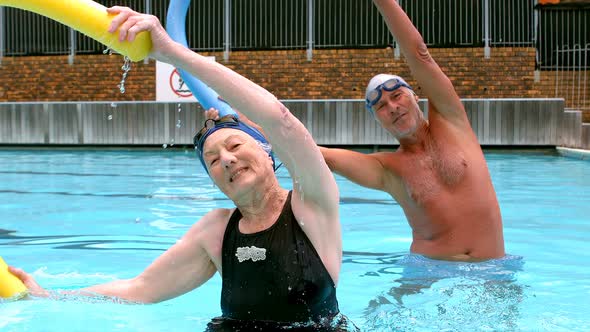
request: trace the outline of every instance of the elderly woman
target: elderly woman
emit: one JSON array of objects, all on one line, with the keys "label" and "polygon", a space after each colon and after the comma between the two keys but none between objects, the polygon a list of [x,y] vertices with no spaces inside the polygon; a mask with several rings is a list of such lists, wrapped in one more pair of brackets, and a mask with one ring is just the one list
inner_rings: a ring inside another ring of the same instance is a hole
[{"label": "elderly woman", "polygon": [[[232,209],[215,209],[205,215],[177,242],[135,278],[84,288],[80,293],[105,295],[142,303],[153,303],[171,299],[201,286],[218,271],[222,277],[221,307],[223,315],[208,324],[210,330],[260,329],[265,330],[295,329],[293,323],[300,328],[311,330],[340,330],[351,324],[340,314],[336,297],[336,287],[341,266],[342,246],[338,207],[339,195],[335,180],[316,145],[303,125],[269,92],[229,69],[195,53],[172,40],[155,17],[137,13],[128,8],[114,7],[107,11],[116,15],[108,32],[118,31],[120,40],[133,40],[140,31],[150,31],[153,44],[152,57],[188,71],[210,86],[264,129],[266,135],[273,144],[273,150],[287,168],[293,180],[293,191],[280,187],[274,172],[274,157],[264,136],[234,116],[226,116],[216,120],[209,119],[195,137],[195,145],[201,162],[214,182],[237,206]],[[25,283],[33,295],[46,296],[51,295],[38,285],[30,275],[19,269],[10,269]]]}]

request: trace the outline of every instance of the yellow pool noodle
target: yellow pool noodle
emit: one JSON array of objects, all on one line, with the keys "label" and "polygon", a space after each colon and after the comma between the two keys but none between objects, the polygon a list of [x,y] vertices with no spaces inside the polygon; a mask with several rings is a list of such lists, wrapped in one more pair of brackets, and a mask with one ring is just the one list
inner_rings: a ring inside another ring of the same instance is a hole
[{"label": "yellow pool noodle", "polygon": [[125,41],[121,43],[118,39],[118,31],[110,34],[107,30],[114,16],[107,13],[106,7],[91,0],[0,0],[0,6],[5,6],[17,8],[37,13],[59,22],[76,30],[92,38],[105,45],[109,48],[129,57],[133,61],[140,61],[147,57],[152,47],[151,39],[148,32],[142,32],[138,34],[133,42]]},{"label": "yellow pool noodle", "polygon": [[8,271],[8,266],[0,256],[0,297],[7,299],[17,299],[22,297],[27,294],[27,289],[20,279],[19,279]]}]

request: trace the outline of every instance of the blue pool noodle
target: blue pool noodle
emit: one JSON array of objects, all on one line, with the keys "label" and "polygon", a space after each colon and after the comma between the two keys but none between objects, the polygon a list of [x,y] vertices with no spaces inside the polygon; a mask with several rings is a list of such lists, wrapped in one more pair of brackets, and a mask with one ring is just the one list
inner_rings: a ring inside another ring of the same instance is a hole
[{"label": "blue pool noodle", "polygon": [[[194,77],[184,70],[178,69],[179,74],[185,83],[205,110],[212,108],[218,109],[220,117],[229,114],[237,114],[230,105],[221,99],[215,91],[201,81]],[[190,0],[171,0],[168,9],[166,21],[166,30],[172,39],[188,48],[186,34],[186,15],[190,4]]]}]

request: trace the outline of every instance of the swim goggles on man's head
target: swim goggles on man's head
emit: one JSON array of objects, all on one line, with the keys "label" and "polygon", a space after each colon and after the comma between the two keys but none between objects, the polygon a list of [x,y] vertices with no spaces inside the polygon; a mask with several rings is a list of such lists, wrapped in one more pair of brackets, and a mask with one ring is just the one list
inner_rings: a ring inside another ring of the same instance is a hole
[{"label": "swim goggles on man's head", "polygon": [[390,78],[384,82],[368,92],[367,91],[366,98],[366,108],[370,109],[381,99],[382,95],[382,90],[389,91],[393,91],[401,87],[405,87],[411,89],[409,85],[402,81],[396,78]]}]

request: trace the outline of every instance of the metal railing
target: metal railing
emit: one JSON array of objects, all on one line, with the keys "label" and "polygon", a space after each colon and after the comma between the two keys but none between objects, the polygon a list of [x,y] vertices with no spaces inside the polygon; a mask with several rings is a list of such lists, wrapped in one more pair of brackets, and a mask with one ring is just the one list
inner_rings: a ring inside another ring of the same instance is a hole
[{"label": "metal railing", "polygon": [[[343,48],[395,46],[395,42],[372,1],[364,0],[201,0],[191,2],[187,16],[187,43],[196,51],[225,51],[227,57],[231,50],[288,49],[307,49],[310,60],[315,48]],[[430,47],[479,47],[526,46],[536,46],[538,50],[537,61],[540,69],[553,69],[559,57],[567,55],[556,51],[558,44],[561,50],[590,42],[590,9],[550,9],[535,10],[536,0],[399,0],[400,5],[404,8]],[[104,46],[80,33],[42,16],[21,10],[7,7],[0,10],[0,62],[2,56],[68,54],[72,57],[76,54],[100,53],[104,50]],[[103,6],[126,5],[138,11],[150,13],[160,18],[164,24],[169,0],[98,0]],[[560,58],[562,64],[566,61]]]},{"label": "metal railing", "polygon": [[572,52],[561,52],[565,49],[573,49],[590,43],[590,9],[579,10],[566,8],[559,10],[541,10],[539,14],[539,38],[537,46],[539,55],[538,64],[541,69],[554,69],[557,63],[566,64],[573,64],[579,61]]},{"label": "metal railing", "polygon": [[490,21],[490,44],[493,46],[532,46],[536,39],[535,13],[534,8],[537,1],[523,0],[493,0],[489,1]]},{"label": "metal railing", "polygon": [[[190,46],[199,51],[233,49],[295,49],[353,47],[380,47],[392,45],[394,41],[372,1],[365,0],[201,0],[191,2],[187,16],[187,38]],[[432,47],[463,46],[481,46],[487,39],[493,46],[520,45],[532,45],[534,41],[534,0],[398,0],[423,35],[427,44]],[[0,18],[0,24],[4,30],[1,36],[4,55],[59,54],[69,54],[74,43],[76,53],[98,53],[105,49],[102,45],[79,33],[75,33],[73,42],[67,27],[39,15],[13,8],[6,8]],[[105,6],[126,5],[138,11],[151,13],[165,22],[168,1],[156,0],[97,0]],[[485,21],[489,26],[489,36],[484,35]]]},{"label": "metal railing", "polygon": [[[563,56],[556,56],[557,60],[553,69],[555,73],[555,96],[563,97],[565,99],[567,108],[582,110],[590,110],[590,79],[589,74],[590,70],[589,65],[590,43],[585,45],[574,45],[574,48],[565,47],[561,49],[557,48],[556,53]],[[563,59],[564,63],[560,63],[559,59]]]}]

